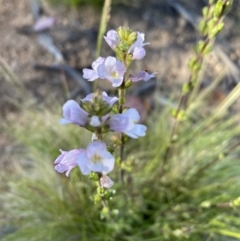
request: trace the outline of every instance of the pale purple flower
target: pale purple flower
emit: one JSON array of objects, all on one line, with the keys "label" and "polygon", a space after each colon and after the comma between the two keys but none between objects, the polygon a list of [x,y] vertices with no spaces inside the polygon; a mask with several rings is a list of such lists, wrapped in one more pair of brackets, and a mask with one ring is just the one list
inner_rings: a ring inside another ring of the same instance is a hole
[{"label": "pale purple flower", "polygon": [[[111,107],[112,107],[112,105],[119,99],[116,97],[109,97],[105,91],[102,92],[102,97],[105,102]],[[82,98],[82,102],[93,102],[94,97],[94,93],[92,93],[88,95],[83,99]]]},{"label": "pale purple flower", "polygon": [[78,157],[78,158],[77,162],[79,167],[84,175],[89,175],[91,171],[94,172],[101,173],[105,175],[113,170],[114,166],[115,160],[112,154],[109,152],[107,150],[106,144],[100,141],[92,141],[88,146],[83,152],[82,151]]},{"label": "pale purple flower", "polygon": [[107,42],[110,47],[114,50],[120,43],[120,39],[117,32],[115,30],[112,30],[108,31],[106,36],[104,36],[105,41]]},{"label": "pale purple flower", "polygon": [[100,64],[97,69],[98,75],[100,79],[104,79],[105,78],[109,80],[112,84],[113,87],[118,87],[122,84],[125,72],[126,72],[126,68],[124,64],[120,61],[113,57],[110,56],[105,59],[104,63]]},{"label": "pale purple flower", "polygon": [[55,165],[55,170],[60,173],[66,172],[65,175],[68,176],[69,176],[70,171],[75,167],[77,166],[77,161],[79,154],[84,150],[80,149],[76,149],[69,151],[70,152],[60,150],[61,154],[55,161],[54,163]]},{"label": "pale purple flower", "polygon": [[138,32],[137,39],[130,47],[128,51],[128,53],[132,53],[132,58],[138,60],[142,59],[145,55],[146,53],[143,47],[144,46],[150,43],[144,43],[144,39],[145,37],[144,33],[142,33]]},{"label": "pale purple flower", "polygon": [[137,82],[141,80],[147,81],[151,79],[152,78],[156,77],[157,72],[155,72],[151,74],[150,74],[146,71],[140,71],[137,75],[133,76],[132,76],[129,78],[133,81],[131,82]]},{"label": "pale purple flower", "polygon": [[102,175],[102,177],[100,179],[100,183],[101,187],[107,188],[111,188],[114,184],[114,183],[108,176],[104,175]]},{"label": "pale purple flower", "polygon": [[102,79],[107,79],[111,82],[113,87],[118,87],[122,84],[123,80],[124,73],[126,72],[126,68],[124,64],[120,61],[115,58],[110,56],[105,59],[101,57],[100,57],[95,61],[93,62],[92,67],[94,69],[83,69],[83,78],[88,79],[88,81],[93,81],[99,78]]},{"label": "pale purple flower", "polygon": [[70,123],[82,126],[85,126],[88,120],[88,114],[86,111],[81,108],[77,102],[73,100],[68,100],[63,106],[63,116],[64,118],[59,120],[59,123],[62,124],[66,124]]},{"label": "pale purple flower", "polygon": [[36,23],[33,26],[33,30],[36,32],[40,32],[45,31],[55,26],[56,24],[56,18],[54,17],[43,17],[39,19],[38,19]]},{"label": "pale purple flower", "polygon": [[90,69],[84,68],[83,71],[83,78],[88,79],[88,81],[93,81],[99,78],[97,71],[98,66],[104,62],[105,58],[101,57],[97,58],[92,64],[92,69]]},{"label": "pale purple flower", "polygon": [[123,133],[135,139],[142,136],[145,136],[145,134],[147,127],[141,124],[135,124],[140,120],[140,116],[136,109],[132,108],[130,108],[122,114],[117,114],[112,116],[109,121],[109,128],[110,130],[118,132]]}]

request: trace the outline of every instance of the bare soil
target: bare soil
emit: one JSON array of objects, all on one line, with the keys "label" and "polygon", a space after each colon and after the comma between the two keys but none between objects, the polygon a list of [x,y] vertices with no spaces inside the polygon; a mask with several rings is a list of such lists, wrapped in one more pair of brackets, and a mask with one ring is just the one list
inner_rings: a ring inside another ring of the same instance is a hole
[{"label": "bare soil", "polygon": [[[158,72],[156,84],[157,93],[168,96],[169,90],[176,91],[189,76],[187,64],[192,53],[192,49],[198,38],[197,32],[193,25],[201,15],[201,9],[206,1],[202,0],[191,1],[181,0],[173,2],[181,5],[191,17],[192,21],[187,20],[185,15],[176,10],[174,6],[169,4],[170,1],[158,0],[151,0],[147,1],[134,1],[132,5],[113,5],[108,29],[115,29],[123,25],[137,31],[144,32],[146,37],[146,42],[152,43],[146,47],[147,55],[142,61],[137,61],[133,67],[133,72],[142,69],[147,69],[151,72]],[[18,79],[28,91],[29,95],[18,93],[15,88],[16,84],[12,84],[9,76],[0,71],[0,112],[3,117],[18,109],[16,103],[20,103],[30,97],[34,99],[35,104],[49,103],[49,99],[55,99],[62,103],[66,100],[66,82],[70,92],[80,85],[60,71],[35,71],[34,64],[47,65],[59,64],[54,57],[39,44],[37,34],[30,31],[34,21],[29,0],[0,0],[0,68],[6,62]],[[76,69],[81,73],[82,68],[90,65],[95,58],[97,34],[101,15],[100,11],[88,6],[77,9],[67,9],[63,7],[51,6],[44,1],[43,5],[46,15],[57,17],[57,26],[49,31],[52,38],[64,57],[64,64]],[[235,1],[234,8],[227,17],[225,28],[217,40],[217,45],[228,57],[228,63],[232,64],[234,70],[229,67],[229,75],[225,81],[225,89],[221,88],[220,94],[214,97],[218,103],[218,98],[222,99],[225,91],[231,89],[239,79],[240,53],[240,29],[239,20],[240,6],[239,1]],[[217,54],[212,54],[208,61],[209,65],[208,75],[204,76],[204,82],[210,83],[210,76],[215,76],[227,64]],[[103,40],[102,56],[113,55],[112,51]],[[9,151],[2,140],[0,152]]]}]

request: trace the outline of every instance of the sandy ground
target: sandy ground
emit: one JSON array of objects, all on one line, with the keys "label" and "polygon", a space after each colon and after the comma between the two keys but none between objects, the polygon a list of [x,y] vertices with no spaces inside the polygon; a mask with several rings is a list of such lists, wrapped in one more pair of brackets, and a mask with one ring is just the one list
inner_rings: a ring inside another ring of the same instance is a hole
[{"label": "sandy ground", "polygon": [[[189,21],[166,1],[153,1],[143,4],[135,0],[136,5],[132,6],[120,5],[113,5],[108,29],[115,29],[122,25],[129,26],[134,30],[146,33],[146,41],[152,43],[146,47],[147,54],[143,61],[137,61],[133,67],[133,72],[142,69],[147,69],[151,72],[158,72],[156,93],[168,96],[169,90],[173,91],[179,88],[180,84],[187,80],[189,73],[187,67],[187,63],[192,53],[192,48],[198,38],[197,32]],[[69,89],[73,90],[79,86],[75,81],[68,79],[62,72],[52,73],[45,71],[37,71],[32,67],[36,64],[52,65],[57,63],[55,58],[38,43],[38,35],[26,30],[30,30],[34,22],[29,0],[0,0],[0,67],[3,62],[8,64],[13,72],[28,91],[36,103],[47,103],[49,98],[56,99],[62,103],[66,100],[64,88],[66,81]],[[79,70],[90,65],[95,58],[96,42],[101,12],[90,7],[82,7],[77,10],[68,10],[62,7],[52,7],[44,2],[45,14],[57,17],[57,26],[49,32],[55,44],[63,54],[65,64]],[[239,78],[240,34],[239,21],[240,4],[236,3],[232,12],[226,19],[226,26],[217,41],[217,46],[226,54],[228,63],[232,64],[229,70],[232,74],[227,77],[224,86],[231,89]],[[15,103],[20,103],[27,97],[18,93],[11,83],[9,76],[0,73],[0,112],[3,118],[17,109]],[[201,0],[195,1],[174,1],[180,3],[194,23],[197,21],[205,1]],[[208,85],[210,75],[217,73],[227,64],[218,55],[212,54],[208,61],[209,65],[208,75],[203,78]],[[1,152],[9,152],[7,138],[2,138],[0,144]],[[113,55],[111,50],[104,41],[101,56]],[[224,91],[221,86],[222,92],[214,97],[216,102],[224,96]]]}]

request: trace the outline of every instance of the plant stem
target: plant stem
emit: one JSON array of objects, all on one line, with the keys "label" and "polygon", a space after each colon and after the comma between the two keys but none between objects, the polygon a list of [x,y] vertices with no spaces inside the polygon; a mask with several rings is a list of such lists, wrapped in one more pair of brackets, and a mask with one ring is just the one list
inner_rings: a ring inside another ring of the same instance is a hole
[{"label": "plant stem", "polygon": [[[125,87],[126,73],[123,78],[123,81],[121,85],[118,90],[119,102],[119,112],[120,114],[123,113],[124,107],[126,100],[126,91]],[[120,166],[124,159],[124,135],[125,134],[121,133],[121,139],[120,156]],[[124,177],[124,171],[121,167],[120,169],[119,178],[120,178],[122,186],[124,187],[125,186]],[[126,59],[127,55],[125,53],[124,57],[124,61],[125,66],[127,66]]]},{"label": "plant stem", "polygon": [[[107,207],[107,204],[105,199],[103,199],[105,198],[101,196],[101,202],[103,207]],[[100,179],[102,176],[102,174],[100,173],[98,173],[99,180],[98,181],[98,186],[101,187],[101,184]]]},{"label": "plant stem", "polygon": [[[124,134],[121,134],[121,144],[122,142],[120,149],[120,164],[123,162],[124,158]],[[124,171],[121,167],[120,170],[120,179],[123,186],[125,185],[124,180]]]},{"label": "plant stem", "polygon": [[[182,92],[177,110],[176,111],[175,118],[170,137],[168,146],[167,147],[163,156],[163,161],[160,167],[160,179],[164,174],[164,170],[166,165],[173,146],[174,141],[179,123],[179,118],[178,116],[181,110],[186,110],[189,103],[188,104],[188,99],[190,95],[194,89],[195,85],[197,79],[203,63],[204,57],[205,56],[207,52],[205,52],[208,48],[212,47],[216,36],[211,34],[211,29],[206,33],[208,34],[204,34],[204,31],[200,32],[202,41],[201,39],[196,47],[197,49],[199,45],[201,43],[204,43],[203,44],[200,49],[201,50],[196,50],[194,63],[193,67],[190,68],[190,76],[188,80],[186,85],[187,89],[183,91]],[[219,25],[223,19],[224,15],[223,11],[222,13],[214,23],[213,27],[212,25],[212,29],[213,29]],[[213,16],[204,20],[206,20],[206,26],[213,17]],[[227,4],[228,0],[224,0],[223,2],[224,6]],[[212,4],[209,4],[208,8],[208,12],[209,11]]]},{"label": "plant stem", "polygon": [[[119,113],[122,113],[124,109],[125,97],[125,91],[124,87],[125,83],[123,80],[123,82],[119,89],[119,101],[120,99],[119,108]],[[120,136],[121,140],[120,153],[120,165],[124,160],[124,135],[125,134],[121,133],[121,138]],[[122,168],[120,168],[119,178],[120,178],[122,185],[122,186],[126,185],[124,183],[124,172]]]}]

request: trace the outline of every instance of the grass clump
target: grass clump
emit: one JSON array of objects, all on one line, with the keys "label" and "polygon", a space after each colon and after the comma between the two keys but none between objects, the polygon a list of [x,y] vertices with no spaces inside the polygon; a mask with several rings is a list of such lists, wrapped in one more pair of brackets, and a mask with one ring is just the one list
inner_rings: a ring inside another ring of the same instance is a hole
[{"label": "grass clump", "polygon": [[105,0],[48,0],[48,2],[49,2],[56,5],[63,5],[71,7],[78,7],[82,5],[91,5],[97,7],[101,7],[103,5],[104,1]]},{"label": "grass clump", "polygon": [[204,119],[200,119],[196,124],[187,120],[181,129],[181,136],[187,136],[188,140],[177,143],[163,174],[160,167],[163,160],[163,154],[166,147],[169,127],[168,111],[164,111],[161,115],[153,115],[149,122],[149,129],[147,137],[139,141],[130,143],[127,152],[126,170],[129,176],[127,185],[128,201],[123,200],[117,174],[113,179],[116,183],[115,187],[116,193],[109,204],[111,215],[109,219],[100,219],[100,205],[94,205],[92,200],[95,189],[90,181],[76,169],[71,173],[70,181],[65,177],[57,174],[54,169],[53,162],[58,155],[59,146],[65,150],[74,147],[85,146],[91,137],[79,128],[78,132],[73,126],[62,127],[57,124],[58,111],[54,113],[47,111],[27,111],[18,122],[11,122],[9,131],[18,141],[22,148],[16,167],[16,171],[6,177],[1,172],[5,184],[0,196],[4,218],[1,229],[8,228],[11,232],[1,237],[3,241],[21,240],[115,240],[188,240],[217,240],[221,236],[230,236],[238,239],[240,234],[239,209],[231,203],[239,197],[239,176],[240,168],[238,161],[237,147],[230,153],[222,154],[236,143],[240,130],[237,120],[234,115],[228,119],[221,118],[205,127],[201,134],[193,137],[189,132],[203,123]]}]

